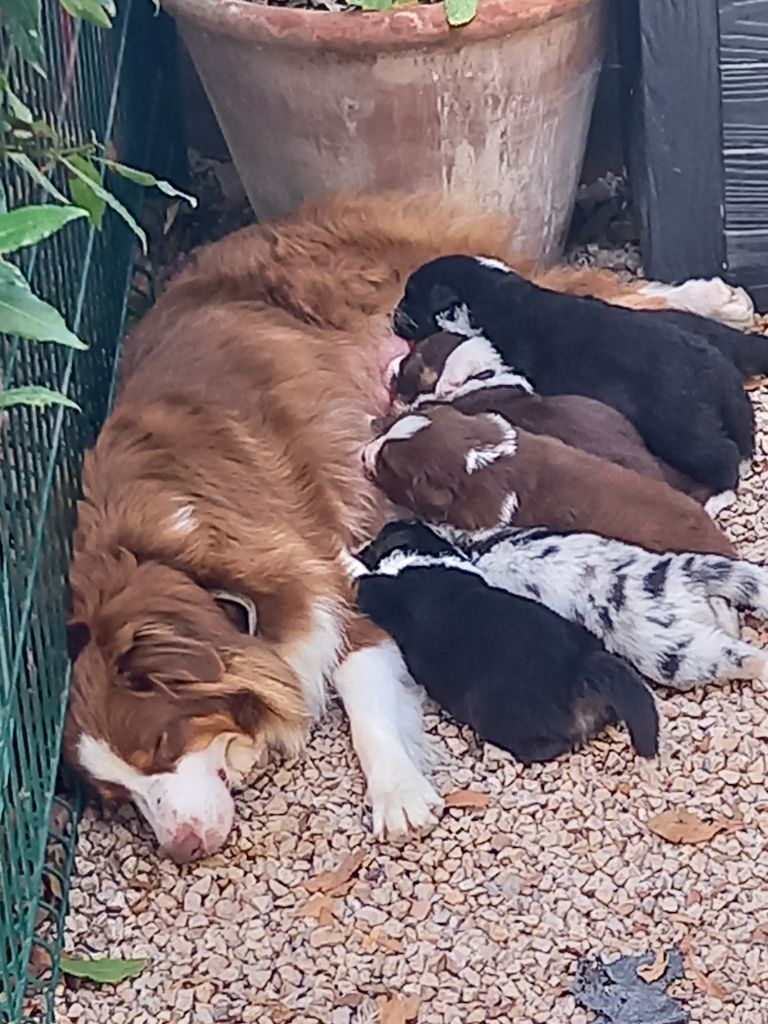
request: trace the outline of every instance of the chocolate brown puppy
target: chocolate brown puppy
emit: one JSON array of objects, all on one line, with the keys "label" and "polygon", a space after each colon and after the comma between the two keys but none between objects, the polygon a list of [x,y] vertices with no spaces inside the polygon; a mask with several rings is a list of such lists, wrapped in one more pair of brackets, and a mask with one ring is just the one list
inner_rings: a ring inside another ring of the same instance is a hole
[{"label": "chocolate brown puppy", "polygon": [[448,377],[454,386],[450,394],[450,403],[464,413],[496,412],[512,425],[532,433],[556,438],[571,446],[665,483],[703,503],[712,496],[711,488],[694,481],[650,452],[636,428],[617,410],[596,400],[580,395],[543,396],[534,394],[528,381],[502,364],[497,354],[489,344],[485,358],[478,362],[478,344],[474,344],[472,362],[465,362],[463,355],[469,351],[462,336],[441,331],[417,344],[412,352],[404,358],[393,381],[395,403],[422,409],[442,400],[444,380]]},{"label": "chocolate brown puppy", "polygon": [[652,551],[705,553],[734,556],[734,548],[698,503],[665,484],[566,445],[560,441],[513,428],[496,412],[468,416],[448,404],[406,414],[395,421],[385,434],[367,445],[362,455],[366,472],[394,503],[411,511],[417,518],[473,535],[510,526],[545,526],[553,530],[593,533],[638,545]]}]

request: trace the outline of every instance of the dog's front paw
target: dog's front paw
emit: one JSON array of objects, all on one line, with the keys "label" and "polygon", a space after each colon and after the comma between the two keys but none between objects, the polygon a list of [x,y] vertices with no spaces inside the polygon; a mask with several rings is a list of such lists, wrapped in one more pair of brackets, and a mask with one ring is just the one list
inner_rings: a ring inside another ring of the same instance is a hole
[{"label": "dog's front paw", "polygon": [[373,832],[377,839],[401,839],[413,832],[426,830],[435,824],[444,803],[427,778],[409,761],[404,760],[401,764],[371,777],[368,792],[373,812]]},{"label": "dog's front paw", "polygon": [[705,510],[710,517],[714,519],[719,513],[729,508],[737,502],[737,496],[734,490],[727,490],[714,495],[708,499],[704,506]]}]

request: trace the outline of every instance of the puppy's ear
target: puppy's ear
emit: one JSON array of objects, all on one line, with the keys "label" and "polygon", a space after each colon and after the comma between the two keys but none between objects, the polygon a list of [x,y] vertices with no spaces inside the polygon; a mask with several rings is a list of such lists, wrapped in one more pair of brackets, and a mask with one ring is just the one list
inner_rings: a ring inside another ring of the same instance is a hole
[{"label": "puppy's ear", "polygon": [[444,521],[444,514],[448,509],[452,509],[455,503],[455,495],[450,487],[434,483],[428,479],[422,479],[414,489],[417,496],[413,506],[418,509],[420,518],[438,522]]},{"label": "puppy's ear", "polygon": [[430,288],[429,295],[429,301],[431,312],[434,314],[443,312],[459,304],[460,299],[456,292],[448,286],[443,284],[435,284]]},{"label": "puppy's ear", "polygon": [[131,645],[117,660],[117,667],[131,685],[135,684],[140,689],[153,682],[168,686],[187,683],[215,683],[220,681],[224,673],[223,661],[212,645],[203,641],[176,633],[167,624],[145,624],[135,632]]}]

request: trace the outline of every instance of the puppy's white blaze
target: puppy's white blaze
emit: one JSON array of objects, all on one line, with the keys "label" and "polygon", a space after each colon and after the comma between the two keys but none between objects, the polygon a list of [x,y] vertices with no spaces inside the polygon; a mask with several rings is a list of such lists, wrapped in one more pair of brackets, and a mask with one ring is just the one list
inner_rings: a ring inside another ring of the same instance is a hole
[{"label": "puppy's white blaze", "polygon": [[413,414],[405,416],[394,423],[385,434],[366,445],[363,451],[363,458],[364,464],[369,473],[375,473],[376,465],[381,448],[390,441],[406,440],[412,437],[421,430],[431,426],[431,420],[422,415]]},{"label": "puppy's white blaze", "polygon": [[463,303],[435,315],[435,322],[440,329],[469,338],[478,334],[479,330],[472,325],[470,313],[467,304]]},{"label": "puppy's white blaze", "polygon": [[286,650],[281,650],[281,655],[299,677],[305,701],[311,715],[317,718],[325,708],[327,697],[326,682],[337,668],[344,643],[342,611],[338,602],[330,597],[316,600],[312,609],[310,633]]},{"label": "puppy's white blaze", "polygon": [[439,397],[453,397],[459,388],[472,378],[489,370],[495,373],[503,373],[506,369],[499,353],[487,338],[479,334],[459,344],[448,356],[435,386],[435,394]]},{"label": "puppy's white blaze", "polygon": [[481,257],[475,257],[475,261],[479,264],[485,267],[498,270],[507,273],[511,273],[512,269],[509,265],[500,260],[486,257],[479,256]]},{"label": "puppy's white blaze", "polygon": [[407,415],[393,424],[384,436],[384,441],[409,439],[417,433],[431,426],[431,421],[428,417],[421,415]]},{"label": "puppy's white blaze", "polygon": [[171,517],[171,529],[175,532],[181,534],[187,534],[193,531],[199,525],[194,513],[194,506],[190,504],[183,504]]},{"label": "puppy's white blaze", "polygon": [[173,853],[178,834],[186,830],[194,832],[200,839],[203,853],[212,852],[223,844],[232,826],[234,815],[234,804],[226,782],[220,777],[219,772],[227,773],[226,749],[233,738],[232,734],[221,734],[204,750],[184,755],[171,772],[146,775],[127,763],[105,741],[84,734],[78,742],[78,758],[83,768],[97,780],[125,787],[140,812],[153,830],[161,846]]},{"label": "puppy's white blaze", "polygon": [[427,555],[405,551],[394,551],[380,562],[376,569],[376,574],[382,575],[395,576],[406,569],[411,568],[440,566],[438,567],[452,568],[479,575],[480,571],[468,560],[456,555]]},{"label": "puppy's white blaze", "polygon": [[420,768],[429,760],[422,724],[420,698],[414,689],[401,655],[393,640],[387,640],[375,646],[352,652],[336,672],[335,683],[350,721],[353,743],[367,781],[368,795],[373,811],[374,835],[404,836],[411,828],[419,829],[434,823],[434,810],[443,803]]}]

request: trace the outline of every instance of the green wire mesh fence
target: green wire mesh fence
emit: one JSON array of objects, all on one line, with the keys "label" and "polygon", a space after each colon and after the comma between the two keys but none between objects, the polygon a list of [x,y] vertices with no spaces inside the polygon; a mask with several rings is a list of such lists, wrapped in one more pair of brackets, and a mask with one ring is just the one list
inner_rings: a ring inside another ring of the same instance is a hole
[{"label": "green wire mesh fence", "polygon": [[[0,421],[0,1023],[53,1021],[53,1001],[79,809],[79,795],[56,796],[58,763],[69,680],[65,633],[66,577],[82,457],[108,411],[133,270],[136,238],[118,217],[108,214],[100,231],[80,220],[33,250],[22,264],[36,292],[59,308],[72,329],[91,344],[87,353],[0,336],[0,387],[37,382],[59,390],[79,404],[82,413],[58,406],[46,411],[22,407],[13,408]],[[178,136],[171,128],[179,109],[173,109],[172,30],[165,17],[155,18],[150,0],[123,0],[113,28],[106,32],[70,18],[56,0],[43,0],[48,71],[46,79],[16,59],[7,46],[0,50],[0,68],[27,105],[57,128],[64,139],[81,142],[93,136],[109,145],[116,160],[167,175],[171,146]],[[1,174],[10,207],[44,200],[30,179],[5,167]],[[126,181],[110,188],[136,213],[140,189]]]}]

